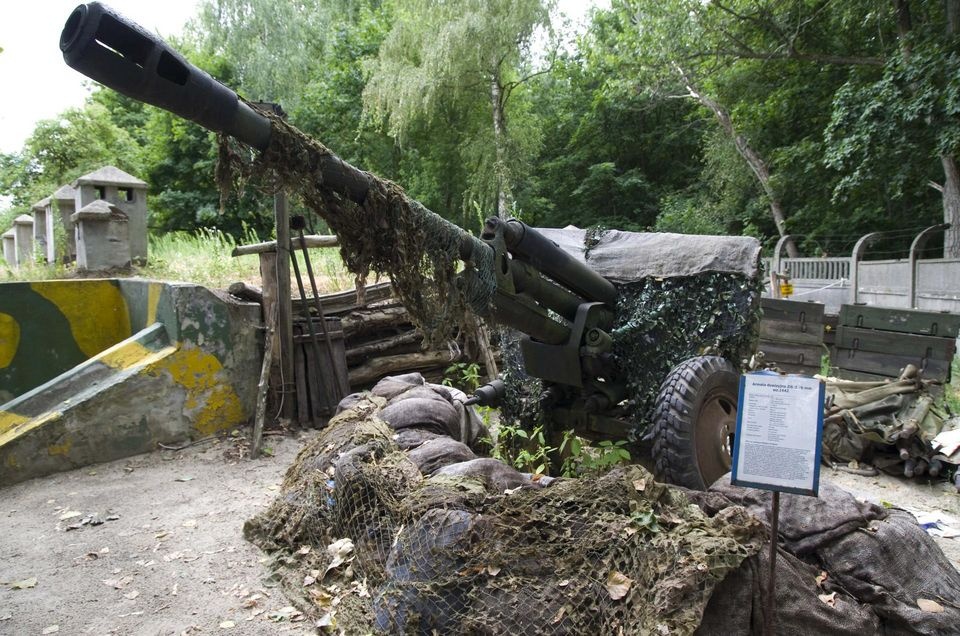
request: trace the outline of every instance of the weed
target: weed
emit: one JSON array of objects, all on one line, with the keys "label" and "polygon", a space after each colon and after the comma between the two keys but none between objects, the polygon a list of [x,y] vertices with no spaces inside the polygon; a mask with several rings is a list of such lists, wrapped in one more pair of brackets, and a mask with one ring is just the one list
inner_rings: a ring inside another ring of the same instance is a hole
[{"label": "weed", "polygon": [[453,387],[459,389],[468,394],[472,394],[480,385],[481,376],[479,364],[474,362],[457,362],[449,366],[444,372],[442,383],[445,386]]}]

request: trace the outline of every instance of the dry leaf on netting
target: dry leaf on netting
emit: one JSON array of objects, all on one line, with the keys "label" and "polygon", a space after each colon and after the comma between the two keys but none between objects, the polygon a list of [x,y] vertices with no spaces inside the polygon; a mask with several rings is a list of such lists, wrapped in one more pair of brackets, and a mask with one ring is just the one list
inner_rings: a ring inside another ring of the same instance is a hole
[{"label": "dry leaf on netting", "polygon": [[622,598],[628,593],[633,582],[631,578],[616,570],[610,572],[607,578],[606,587],[610,596],[614,600],[618,600]]},{"label": "dry leaf on netting", "polygon": [[835,607],[836,603],[835,596],[836,598],[836,592],[828,594],[821,594],[817,597],[824,603],[831,607]]},{"label": "dry leaf on netting", "polygon": [[929,599],[921,598],[917,600],[917,604],[920,609],[926,612],[936,613],[940,613],[944,612],[944,607],[937,602]]}]

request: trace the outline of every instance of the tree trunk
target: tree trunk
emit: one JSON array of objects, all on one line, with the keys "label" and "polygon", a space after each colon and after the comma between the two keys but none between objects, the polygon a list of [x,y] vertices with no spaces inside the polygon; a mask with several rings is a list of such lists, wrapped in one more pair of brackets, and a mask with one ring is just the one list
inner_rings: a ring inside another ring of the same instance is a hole
[{"label": "tree trunk", "polygon": [[372,359],[365,364],[349,371],[349,379],[351,387],[369,384],[387,375],[417,371],[448,365],[456,361],[456,357],[451,357],[450,353],[445,351],[429,351],[421,353],[413,353],[382,357]]},{"label": "tree trunk", "polygon": [[[943,199],[944,222],[952,224],[952,228],[946,231],[944,239],[944,258],[960,258],[960,174],[955,155],[951,154],[942,154],[940,158],[944,170]],[[946,33],[948,43],[960,29],[960,0],[946,0],[945,4],[946,16]]]},{"label": "tree trunk", "polygon": [[940,156],[945,176],[943,187],[943,201],[944,223],[951,223],[951,228],[946,230],[944,238],[944,258],[960,258],[960,173],[955,156],[945,154]]},{"label": "tree trunk", "polygon": [[[697,88],[684,71],[678,70],[689,94],[714,113],[724,131],[733,141],[738,152],[751,169],[756,177],[768,199],[771,213],[779,234],[782,238],[788,233],[785,224],[785,216],[780,199],[770,183],[770,174],[767,165],[759,155],[750,145],[747,139],[736,131],[728,112],[719,104]],[[799,253],[794,243],[791,239],[785,245],[788,256],[792,258],[798,257]]]},{"label": "tree trunk", "polygon": [[508,218],[510,210],[510,194],[505,172],[505,147],[506,131],[503,88],[500,82],[500,73],[498,67],[491,75],[491,92],[490,92],[492,112],[495,152],[495,162],[496,204],[497,216],[501,218]]}]

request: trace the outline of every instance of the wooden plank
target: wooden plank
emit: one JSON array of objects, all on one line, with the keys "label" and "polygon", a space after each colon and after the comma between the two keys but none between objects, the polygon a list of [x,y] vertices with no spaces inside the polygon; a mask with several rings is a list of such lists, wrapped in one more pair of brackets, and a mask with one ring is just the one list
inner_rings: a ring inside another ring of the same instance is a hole
[{"label": "wooden plank", "polygon": [[771,320],[764,318],[760,325],[760,336],[761,340],[775,341],[813,346],[818,345],[823,341],[823,333],[820,325],[803,322],[794,322],[779,320]]},{"label": "wooden plank", "polygon": [[913,334],[859,328],[842,325],[839,329],[836,341],[837,348],[870,351],[922,359],[951,360],[956,352],[956,340],[952,338],[942,338]]},{"label": "wooden plank", "polygon": [[[316,248],[339,247],[339,238],[335,235],[304,235],[302,242],[299,236],[292,239],[294,249],[302,249],[303,244],[308,248]],[[267,242],[244,245],[235,247],[231,253],[233,257],[270,252],[276,252],[277,241],[269,241]]]},{"label": "wooden plank", "polygon": [[764,361],[814,368],[819,371],[822,356],[826,353],[822,346],[811,346],[761,340],[758,349],[764,353]]},{"label": "wooden plank", "polygon": [[847,371],[856,371],[881,375],[887,377],[897,377],[902,369],[910,363],[922,369],[924,378],[942,381],[948,381],[950,372],[950,361],[928,359],[924,361],[920,356],[908,356],[894,355],[876,352],[838,348],[832,363],[840,369]]},{"label": "wooden plank", "polygon": [[768,298],[761,298],[761,303],[764,319],[822,324],[824,313],[824,305],[820,303]]},{"label": "wooden plank", "polygon": [[956,338],[960,333],[960,315],[945,312],[899,309],[861,305],[842,305],[840,313],[840,324],[855,327],[950,338]]}]

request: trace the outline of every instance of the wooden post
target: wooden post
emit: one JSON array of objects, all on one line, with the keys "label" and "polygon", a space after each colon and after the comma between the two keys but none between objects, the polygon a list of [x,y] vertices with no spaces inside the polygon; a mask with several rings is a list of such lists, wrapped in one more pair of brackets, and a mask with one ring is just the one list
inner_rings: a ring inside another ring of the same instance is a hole
[{"label": "wooden post", "polygon": [[775,598],[776,560],[777,555],[779,524],[780,491],[773,491],[770,516],[771,524],[771,541],[769,559],[769,573],[765,608],[763,618],[763,636],[774,636],[775,624],[775,614],[777,606]]},{"label": "wooden post", "polygon": [[292,299],[290,283],[290,237],[288,199],[285,192],[278,192],[275,196],[274,206],[277,238],[276,287],[278,309],[277,318],[280,346],[280,354],[282,414],[285,419],[293,419],[295,403],[294,396],[295,392],[294,359],[292,317]]}]

